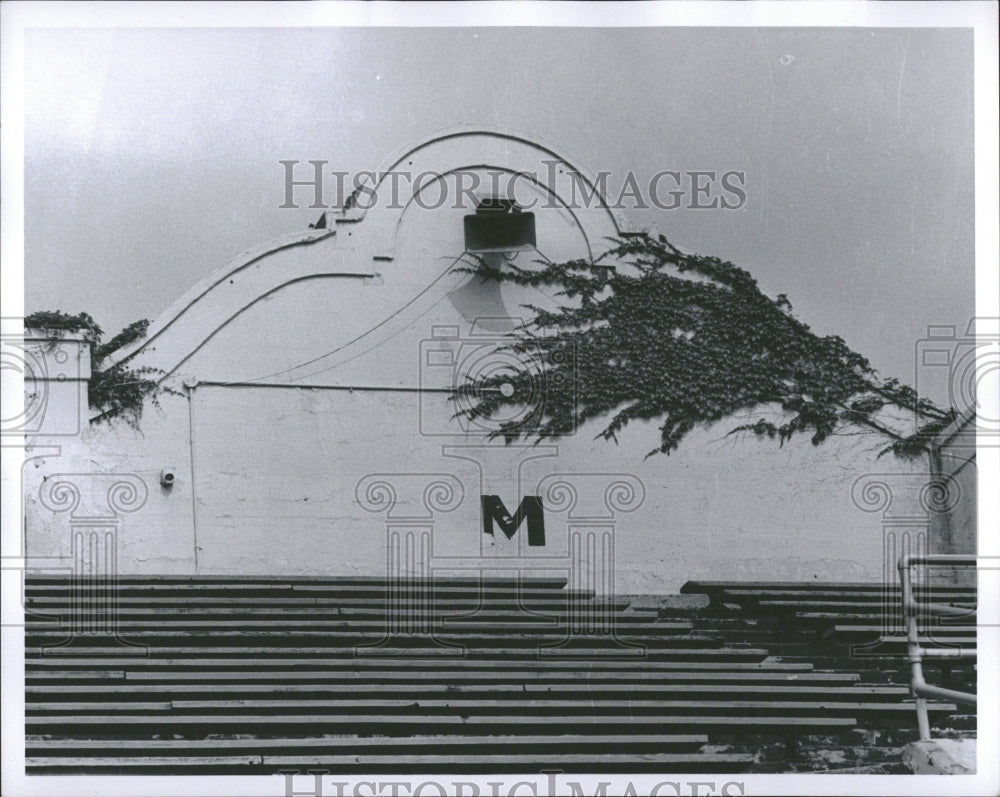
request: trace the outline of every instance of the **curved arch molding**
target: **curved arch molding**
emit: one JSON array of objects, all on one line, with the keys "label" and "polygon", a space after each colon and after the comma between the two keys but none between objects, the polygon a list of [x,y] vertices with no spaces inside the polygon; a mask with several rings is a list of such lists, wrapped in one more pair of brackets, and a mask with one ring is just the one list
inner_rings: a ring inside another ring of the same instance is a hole
[{"label": "curved arch molding", "polygon": [[[577,196],[594,194],[597,183],[592,173],[551,146],[523,133],[501,132],[473,127],[457,127],[440,131],[417,146],[389,157],[375,170],[374,177],[363,183],[366,190],[383,191],[390,172],[407,172],[415,176],[424,173],[449,173],[463,169],[496,168],[528,175],[531,182],[542,185],[560,206],[569,209],[590,245],[604,238],[628,233],[632,230],[621,213],[598,200],[588,202],[586,207],[573,207],[574,190]],[[369,209],[362,206],[349,208],[333,219],[339,224],[356,222],[378,215],[375,224],[384,225],[379,240],[392,243],[379,253],[379,259],[393,259],[398,226],[404,211],[400,209],[376,213],[383,208],[377,205]]]},{"label": "curved arch molding", "polygon": [[[191,288],[152,323],[146,340],[115,353],[109,365],[131,356],[137,366],[156,366],[169,376],[233,319],[286,284],[316,278],[378,278],[380,263],[394,260],[400,226],[409,203],[397,208],[381,201],[370,208],[350,205],[345,210],[327,212],[327,229],[311,229],[273,240],[240,254]],[[448,129],[435,134],[415,146],[388,157],[371,175],[366,187],[383,191],[390,172],[449,174],[462,169],[497,168],[509,173],[523,172],[564,210],[568,210],[591,250],[604,239],[632,232],[620,213],[606,205],[595,193],[595,176],[551,146],[522,134],[469,127]],[[585,194],[594,197],[582,206],[573,207],[572,197]]]}]

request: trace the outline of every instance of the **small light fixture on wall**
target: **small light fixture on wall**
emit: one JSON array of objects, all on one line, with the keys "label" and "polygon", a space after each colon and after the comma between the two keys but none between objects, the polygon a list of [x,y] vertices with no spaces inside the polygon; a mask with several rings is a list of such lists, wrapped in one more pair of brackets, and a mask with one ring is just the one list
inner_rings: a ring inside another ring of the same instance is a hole
[{"label": "small light fixture on wall", "polygon": [[465,249],[471,253],[500,253],[530,250],[536,248],[535,219],[533,212],[523,212],[512,199],[498,197],[487,197],[479,202],[475,213],[464,216]]}]

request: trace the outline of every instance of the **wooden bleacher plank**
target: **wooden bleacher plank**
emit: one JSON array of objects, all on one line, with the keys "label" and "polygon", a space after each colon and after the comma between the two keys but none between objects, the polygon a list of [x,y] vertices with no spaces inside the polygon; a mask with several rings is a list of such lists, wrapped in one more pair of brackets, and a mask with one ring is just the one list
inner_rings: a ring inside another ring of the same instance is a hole
[{"label": "wooden bleacher plank", "polygon": [[526,582],[519,585],[512,582],[456,583],[436,583],[432,586],[424,581],[386,581],[361,584],[353,584],[334,581],[300,582],[293,578],[270,583],[248,582],[241,579],[231,583],[212,583],[172,584],[152,580],[145,583],[130,583],[120,580],[93,582],[67,580],[41,584],[26,584],[24,588],[27,593],[37,595],[60,595],[69,594],[78,589],[105,589],[112,586],[120,593],[163,597],[173,594],[207,595],[212,593],[265,594],[288,597],[298,593],[309,594],[323,593],[345,597],[351,595],[362,596],[383,595],[389,592],[404,594],[455,594],[467,596],[479,596],[483,594],[508,595],[531,594],[554,596],[566,595],[593,596],[594,590]]},{"label": "wooden bleacher plank", "polygon": [[[480,696],[456,693],[443,699],[421,697],[418,704],[409,698],[397,699],[366,697],[313,700],[262,699],[216,700],[170,700],[167,709],[161,703],[151,702],[148,707],[132,709],[129,702],[99,704],[101,708],[112,707],[114,711],[203,711],[207,709],[221,709],[258,712],[270,709],[312,712],[358,710],[414,709],[416,713],[434,713],[431,709],[468,715],[485,714],[516,709],[522,717],[533,713],[584,706],[593,714],[599,713],[613,715],[640,711],[651,712],[717,712],[746,717],[760,711],[787,715],[839,713],[857,714],[873,712],[892,713],[914,712],[913,702],[888,703],[782,700],[681,700],[633,699],[623,702],[618,696],[610,697],[607,706],[593,697],[556,699],[547,697],[534,699],[484,700]],[[66,704],[55,702],[28,706],[26,710],[59,710],[60,706],[92,706],[96,704]],[[929,711],[954,712],[958,707],[947,703],[928,703]]]},{"label": "wooden bleacher plank", "polygon": [[[554,671],[550,673],[486,673],[474,671],[457,671],[431,674],[421,673],[420,683],[430,685],[491,684],[513,684],[519,686],[534,683],[574,681],[596,689],[600,684],[627,683],[639,687],[649,681],[659,684],[786,684],[798,686],[820,686],[827,688],[839,685],[853,685],[859,681],[858,673],[818,673],[810,677],[794,676],[778,673],[675,673],[668,672],[650,673],[616,670],[582,675],[573,671]],[[156,671],[130,673],[125,684],[165,685],[230,684],[234,686],[258,686],[278,684],[300,687],[312,685],[358,688],[369,685],[393,685],[413,682],[412,673],[360,673],[355,679],[322,672],[304,672],[288,671],[264,674],[242,672],[202,673],[182,674]],[[79,679],[69,679],[77,682],[73,686],[88,687],[96,684],[78,684]],[[119,684],[118,680],[96,685]],[[28,683],[39,681],[31,678]]]},{"label": "wooden bleacher plank", "polygon": [[[295,634],[370,635],[383,632],[390,623],[326,620],[292,621],[241,621],[227,624],[228,630],[220,631],[220,621],[194,621],[177,618],[172,621],[153,623],[119,619],[115,624],[121,634],[166,635],[173,633],[187,633],[194,634],[211,632],[211,636],[270,633],[290,635],[294,630]],[[542,634],[581,622],[574,618],[566,618],[565,622],[558,623],[530,620],[521,624],[481,622],[461,622],[433,623],[432,627],[439,633],[468,636],[465,632],[494,631],[488,636]],[[652,636],[692,632],[693,624],[689,622],[658,622],[622,625],[622,630],[632,636]],[[30,635],[57,635],[60,630],[46,626],[40,627],[29,624],[24,631]],[[587,622],[600,623],[601,619],[595,618]]]},{"label": "wooden bleacher plank", "polygon": [[[894,581],[889,584],[881,581],[849,582],[825,581],[722,581],[697,579],[687,581],[680,589],[681,594],[698,594],[706,590],[716,591],[729,589],[762,590],[821,591],[840,591],[863,592],[881,591],[889,587],[898,589],[898,582]],[[977,587],[947,584],[945,585],[933,585],[927,589],[933,591],[938,589],[962,592],[975,592]]]},{"label": "wooden bleacher plank", "polygon": [[[856,642],[861,638],[867,641],[877,641],[884,647],[897,647],[904,650],[908,644],[907,636],[884,634],[877,626],[875,631],[853,632],[847,629],[851,627],[834,626],[823,633],[823,638],[828,641],[851,641]],[[944,644],[940,646],[975,649],[977,645],[977,640],[975,636],[958,636],[942,634],[938,639],[932,634],[921,635],[923,640],[932,639]]]},{"label": "wooden bleacher plank", "polygon": [[831,682],[827,680],[804,684],[797,681],[749,681],[737,678],[712,681],[683,679],[667,680],[653,678],[609,677],[578,679],[571,682],[554,678],[544,679],[553,683],[531,683],[532,679],[505,678],[501,679],[464,678],[459,674],[448,679],[439,677],[440,683],[429,683],[422,677],[418,683],[400,678],[387,683],[355,680],[330,683],[325,679],[297,683],[292,679],[276,679],[262,683],[208,682],[204,679],[173,679],[176,683],[159,679],[141,679],[127,682],[109,681],[100,684],[40,685],[26,687],[26,696],[48,696],[69,695],[81,697],[91,694],[128,694],[241,693],[275,694],[280,693],[343,693],[343,686],[350,686],[353,691],[378,692],[405,692],[412,694],[443,692],[469,693],[486,692],[547,692],[576,693],[588,691],[605,693],[626,691],[664,693],[672,692],[754,694],[825,694],[834,698],[846,695],[891,695],[902,697],[909,693],[904,686],[860,685],[851,680]]},{"label": "wooden bleacher plank", "polygon": [[[723,763],[732,764],[743,764],[753,761],[753,756],[748,754],[718,753],[679,754],[667,753],[655,754],[639,753],[619,755],[570,754],[556,755],[451,755],[421,756],[416,762],[432,767],[432,771],[442,768],[449,770],[461,766],[485,767],[490,771],[498,767],[500,771],[513,772],[540,770],[544,767],[561,767],[578,771],[606,771],[609,765],[616,769],[627,768],[641,762],[650,763],[655,771],[665,771],[664,766],[681,765],[681,771],[699,770],[699,766]],[[395,766],[398,771],[406,771],[405,765],[401,765],[398,759],[364,756],[352,762],[348,756],[344,763],[347,767],[353,764],[367,771],[379,771],[382,766]],[[307,764],[337,766],[337,761],[325,756],[305,760]],[[289,758],[271,756],[264,759],[265,763],[276,766],[288,765]]]},{"label": "wooden bleacher plank", "polygon": [[[235,610],[222,610],[180,609],[157,612],[143,610],[117,609],[113,614],[119,621],[152,623],[213,621],[217,624],[238,624],[249,621],[261,623],[282,623],[286,621],[333,622],[352,624],[377,624],[401,616],[416,616],[432,618],[436,622],[516,623],[520,622],[559,623],[581,616],[601,616],[603,611],[589,607],[586,611],[565,609],[538,611],[533,607],[528,610],[502,612],[492,611],[476,611],[467,607],[460,611],[435,607],[434,611],[412,610],[404,615],[401,611],[369,610],[355,612],[331,610],[322,608],[268,611],[255,612],[252,607]],[[684,623],[688,620],[618,612],[613,614],[615,621],[628,625],[659,624],[666,622]],[[40,620],[29,618],[28,623],[36,623],[40,626],[48,625],[57,612]],[[58,612],[69,616],[73,611],[68,608]]]},{"label": "wooden bleacher plank", "polygon": [[[552,613],[574,611],[581,605],[589,607],[607,606],[616,611],[627,609],[627,601],[610,601],[602,603],[587,601],[576,603],[568,599],[546,598],[517,600],[503,599],[478,600],[474,598],[461,599],[435,600],[425,607],[421,604],[409,604],[413,609],[420,608],[436,612],[469,612],[481,606],[491,610],[526,611]],[[196,598],[173,596],[152,599],[121,596],[114,599],[117,608],[142,607],[153,611],[166,610],[176,607],[203,607],[222,608],[260,605],[262,598],[253,596],[236,597],[227,595],[218,597]],[[389,602],[383,599],[369,598],[349,598],[297,597],[285,599],[267,598],[272,607],[326,607],[332,610],[368,611],[374,614],[385,615],[388,611]],[[32,611],[54,613],[59,611],[69,613],[79,608],[72,598],[32,597],[25,604]]]},{"label": "wooden bleacher plank", "polygon": [[[902,621],[902,613],[893,612],[889,614],[885,614],[876,612],[872,613],[853,614],[849,612],[823,611],[797,611],[795,615],[797,619],[835,622],[860,625],[870,624],[876,620],[880,622],[890,622],[898,626]],[[922,627],[932,622],[939,625],[948,625],[961,626],[974,623],[978,612],[974,609],[970,609],[968,615],[962,616],[934,617],[924,616],[918,617],[918,621]]]},{"label": "wooden bleacher plank", "polygon": [[124,715],[112,717],[66,715],[26,716],[27,733],[63,733],[69,731],[121,735],[137,732],[164,732],[219,733],[225,727],[244,734],[254,729],[277,728],[292,726],[306,730],[310,735],[321,732],[336,732],[343,729],[381,728],[405,732],[408,727],[426,732],[432,728],[487,728],[530,733],[535,729],[560,730],[571,728],[578,733],[588,729],[611,727],[646,727],[652,731],[671,732],[679,729],[712,728],[760,728],[783,734],[794,729],[816,728],[824,730],[855,727],[856,718],[837,716],[734,716],[730,713],[718,716],[661,714],[635,715],[626,708],[619,708],[618,714],[548,714],[544,716],[513,716],[490,714],[344,714],[246,715],[160,714],[153,716],[136,716]]},{"label": "wooden bleacher plank", "polygon": [[100,716],[108,715],[113,716],[119,713],[136,712],[152,715],[156,712],[170,712],[174,710],[172,701],[168,700],[156,701],[132,701],[110,700],[101,699],[92,701],[34,701],[26,702],[25,711],[27,716],[44,716],[43,712],[79,712],[81,716],[95,715]]},{"label": "wooden bleacher plank", "polygon": [[[826,627],[839,624],[848,625],[865,625],[870,626],[877,623],[882,628],[901,628],[903,624],[903,614],[841,614],[837,612],[795,612],[795,619],[819,627]],[[918,628],[967,628],[976,625],[976,611],[970,611],[968,615],[963,617],[932,617],[924,616],[918,618]]]},{"label": "wooden bleacher plank", "polygon": [[[185,650],[175,655],[155,656],[116,655],[102,648],[98,657],[66,656],[55,654],[37,655],[25,660],[26,672],[42,672],[48,669],[63,669],[74,666],[85,668],[128,668],[126,679],[141,671],[176,670],[183,673],[193,670],[211,675],[212,668],[245,669],[251,673],[309,668],[345,677],[357,671],[360,677],[373,670],[412,672],[415,667],[426,673],[450,670],[478,671],[494,673],[524,671],[527,678],[532,671],[567,670],[567,662],[538,659],[531,661],[478,659],[456,656],[446,659],[411,656],[344,656],[337,658],[326,656],[290,658],[285,655],[258,658],[238,655],[228,648],[220,655],[204,657]],[[571,665],[577,674],[614,670],[651,673],[675,671],[727,672],[743,670],[752,672],[809,673],[814,669],[810,662],[773,661],[766,658],[754,661],[707,661],[697,659],[677,662],[616,659],[583,659]]]},{"label": "wooden bleacher plank", "polygon": [[25,677],[26,681],[41,678],[52,680],[56,679],[61,680],[71,679],[76,680],[90,680],[125,681],[125,670],[83,670],[66,669],[60,670],[44,671],[40,674],[26,670]]},{"label": "wooden bleacher plank", "polygon": [[533,754],[476,754],[472,755],[448,754],[409,756],[402,760],[397,756],[359,755],[270,756],[186,757],[32,758],[27,761],[28,772],[41,773],[76,773],[103,771],[125,774],[164,771],[210,770],[231,773],[275,772],[285,768],[319,767],[331,774],[396,773],[400,774],[477,772],[518,773],[528,771],[591,772],[640,771],[653,772],[732,771],[753,762],[755,756],[744,753],[619,753],[562,754],[545,752]]},{"label": "wooden bleacher plank", "polygon": [[[282,650],[313,649],[336,655],[371,649],[376,656],[385,648],[384,640],[390,639],[392,648],[400,650],[400,656],[427,649],[429,656],[457,654],[464,648],[470,656],[501,656],[509,654],[523,655],[528,651],[560,648],[602,650],[611,648],[632,649],[635,655],[642,655],[642,647],[651,656],[673,654],[684,655],[687,650],[712,651],[717,659],[732,655],[754,658],[744,652],[753,649],[762,657],[766,651],[762,648],[750,648],[747,642],[702,636],[611,634],[531,633],[488,636],[474,636],[436,632],[433,637],[427,634],[401,633],[386,637],[385,632],[366,634],[348,634],[291,632],[285,636],[275,632],[232,634],[139,633],[125,631],[121,635],[133,645],[147,647],[151,652],[178,647],[190,651],[203,649],[204,644],[213,644],[218,647],[260,649],[279,655]],[[25,635],[28,643],[52,651],[58,646],[71,644],[74,650],[113,648],[119,644],[112,638],[95,640],[64,633]]]},{"label": "wooden bleacher plank", "polygon": [[[384,580],[211,577],[163,579],[141,577],[118,585],[118,634],[146,647],[125,650],[113,636],[79,636],[63,648],[44,645],[69,638],[59,626],[75,613],[72,583],[55,579],[26,585],[29,610],[49,616],[28,620],[25,668],[29,767],[36,773],[116,772],[236,774],[270,772],[267,761],[329,761],[329,769],[357,767],[358,757],[412,770],[414,760],[468,756],[454,771],[482,772],[487,755],[514,762],[518,754],[549,767],[562,756],[580,755],[590,766],[566,758],[564,772],[632,764],[637,771],[752,770],[758,763],[747,753],[740,762],[711,759],[720,748],[700,750],[709,741],[767,737],[791,740],[806,734],[834,735],[853,727],[912,729],[915,711],[899,675],[897,640],[870,659],[851,658],[840,644],[885,619],[887,588],[879,582],[856,585],[783,582],[706,582],[712,603],[733,603],[725,612],[692,611],[680,617],[656,605],[633,610],[627,598],[599,602],[590,591],[570,592],[564,580],[516,585],[510,578],[484,586],[474,579],[444,583],[425,604],[426,584],[412,584],[387,601]],[[628,649],[600,634],[566,636],[567,624],[581,617],[590,623],[612,617],[620,639],[643,647]],[[389,620],[412,621],[426,617],[436,633],[385,636]],[[975,589],[927,592],[936,600],[975,601]],[[929,707],[936,717],[955,712],[955,705],[939,702]],[[798,619],[804,608],[836,616]],[[668,736],[698,739],[669,747]],[[642,756],[679,755],[674,763]],[[821,643],[824,629],[844,630]],[[410,611],[398,616],[396,598]]]},{"label": "wooden bleacher plank", "polygon": [[[142,668],[195,668],[203,672],[213,667],[260,670],[270,667],[280,669],[315,667],[331,672],[361,672],[367,669],[401,669],[409,671],[415,668],[471,669],[487,671],[565,669],[567,664],[542,659],[532,662],[504,660],[494,661],[453,656],[450,661],[442,661],[436,657],[421,658],[416,656],[366,655],[330,657],[325,649],[311,657],[307,655],[289,659],[287,650],[277,649],[277,655],[257,657],[247,655],[245,649],[240,656],[227,648],[218,653],[202,649],[193,656],[191,650],[181,649],[177,654],[156,648],[144,656],[116,655],[114,651],[100,648],[96,656],[61,655],[57,652],[26,651],[25,666],[27,670],[61,669],[74,666],[92,669],[115,669],[125,667],[134,672]],[[805,673],[814,669],[810,662],[793,662],[766,657],[755,661],[718,661],[694,660],[683,662],[653,662],[593,659],[579,661],[572,665],[578,674],[593,670],[621,669],[654,672],[660,670],[692,670],[696,671],[739,670]]]},{"label": "wooden bleacher plank", "polygon": [[[193,584],[220,584],[225,585],[248,584],[273,584],[293,586],[297,584],[331,584],[337,586],[360,586],[385,585],[389,580],[384,576],[342,576],[304,575],[288,576],[268,574],[249,575],[117,575],[114,583],[125,585],[154,583],[184,587]],[[563,589],[569,581],[565,576],[522,575],[519,579],[512,576],[437,576],[433,579],[434,585],[477,586],[481,584],[492,585],[528,585],[542,588]],[[66,576],[40,575],[28,571],[25,575],[25,584],[33,588],[41,585],[73,583],[73,579]],[[393,584],[413,584],[424,585],[427,580],[419,578],[400,578],[391,580]]]},{"label": "wooden bleacher plank", "polygon": [[[540,714],[564,712],[565,717],[610,717],[669,714],[710,719],[747,719],[808,716],[860,716],[874,714],[882,721],[894,714],[911,718],[915,709],[911,703],[815,701],[803,700],[670,700],[634,699],[622,701],[619,695],[602,700],[597,697],[570,699],[485,699],[481,696],[453,695],[445,699],[420,697],[417,702],[411,697],[394,699],[369,697],[315,700],[264,699],[151,701],[35,702],[26,706],[26,723],[31,724],[48,720],[57,725],[71,715],[76,720],[94,719],[98,723],[138,722],[147,724],[155,720],[172,727],[189,724],[187,720],[216,719],[220,725],[280,716],[287,721],[294,721],[304,712],[316,717],[332,712],[338,715],[349,714],[362,723],[375,713],[397,712],[415,721],[433,723],[442,718],[456,715],[463,719],[514,714],[529,724]],[[930,703],[927,710],[933,713],[952,713],[958,709],[954,704]]]},{"label": "wooden bleacher plank", "polygon": [[[719,659],[740,658],[762,658],[766,650],[749,648],[738,642],[725,643],[719,639],[663,636],[618,635],[617,639],[605,634],[580,635],[560,634],[531,634],[485,637],[439,633],[433,638],[418,634],[401,634],[392,638],[394,655],[412,655],[416,652],[425,652],[429,655],[465,655],[478,658],[488,657],[553,655],[557,652],[581,656],[585,650],[601,656],[617,650],[621,655],[652,658],[693,658],[703,654]],[[188,650],[201,649],[201,644],[211,643],[250,650],[258,650],[243,645],[270,645],[265,649],[279,656],[282,651],[294,651],[301,645],[310,645],[309,650],[326,651],[333,655],[353,655],[356,648],[371,648],[376,654],[387,649],[378,647],[384,637],[380,634],[363,635],[355,634],[337,635],[320,633],[221,635],[170,633],[141,634],[133,632],[123,634],[132,645],[144,645],[155,651],[182,645]],[[65,634],[26,635],[26,641],[34,645],[86,644],[94,647],[98,643]],[[117,645],[113,637],[99,642],[108,648]],[[82,651],[95,648],[73,648]]]},{"label": "wooden bleacher plank", "polygon": [[[116,607],[115,614],[120,620],[161,622],[165,618],[186,619],[213,619],[219,622],[242,622],[248,620],[283,622],[287,620],[337,620],[347,622],[377,622],[393,616],[388,610],[365,607],[346,609],[338,607],[327,607],[312,605],[287,609],[270,607],[262,608],[249,605],[238,607],[211,608],[182,606],[138,609]],[[483,622],[537,621],[542,622],[562,621],[580,614],[579,608],[570,612],[564,604],[558,611],[535,612],[533,606],[531,613],[524,611],[499,612],[492,609],[478,611],[467,606],[460,612],[450,613],[436,605],[427,613],[437,620],[458,620],[466,618],[472,621]],[[653,612],[617,611],[612,607],[616,621],[636,624],[660,622]],[[587,611],[596,613],[605,609],[598,604],[588,604]],[[682,623],[691,621],[675,618],[674,622]]]},{"label": "wooden bleacher plank", "polygon": [[246,755],[216,756],[154,756],[142,757],[98,756],[74,757],[70,756],[48,757],[26,757],[25,769],[28,774],[61,774],[65,775],[102,773],[119,775],[151,773],[188,772],[208,769],[214,772],[230,774],[237,768],[249,774],[264,774],[262,756]]},{"label": "wooden bleacher plank", "polygon": [[263,753],[271,751],[313,751],[321,753],[343,749],[372,751],[400,749],[415,750],[466,748],[479,746],[512,749],[524,747],[611,747],[615,746],[695,749],[709,741],[706,734],[647,734],[589,735],[555,734],[551,735],[428,736],[382,737],[344,735],[315,738],[198,739],[186,740],[171,739],[141,740],[129,739],[99,740],[63,739],[57,740],[29,737],[26,741],[26,752],[30,755],[56,755],[84,750],[103,751],[110,754],[143,754],[153,750],[172,751],[204,751],[237,750],[250,753]]},{"label": "wooden bleacher plank", "polygon": [[[615,652],[622,656],[642,657],[646,659],[677,659],[695,661],[706,659],[727,660],[761,660],[768,655],[768,650],[757,648],[686,648],[645,650],[613,649],[609,647],[586,647],[551,648],[549,655],[561,653],[569,657],[585,658],[589,656],[596,658]],[[497,659],[502,660],[518,657],[538,661],[539,650],[534,646],[519,648],[493,648],[483,651],[467,647],[463,650],[451,647],[436,647],[428,645],[419,647],[385,647],[372,650],[371,656],[384,659],[431,658]],[[250,655],[271,654],[277,658],[283,658],[286,664],[300,657],[328,656],[332,658],[347,658],[355,661],[359,658],[353,648],[321,647],[280,647],[240,646],[241,653]],[[152,651],[157,654],[174,657],[192,654],[192,647],[158,646]],[[97,656],[107,655],[108,646],[79,646],[73,647],[73,654]],[[195,647],[198,654],[208,657],[233,653],[232,647]],[[27,648],[26,657],[54,656],[52,652],[44,653],[38,648]],[[411,655],[418,650],[420,657]]]},{"label": "wooden bleacher plank", "polygon": [[[861,612],[869,608],[872,613],[885,612],[886,608],[894,612],[897,606],[901,615],[902,611],[901,603],[899,599],[887,605],[876,602],[867,603],[861,602],[813,602],[805,600],[762,599],[756,602],[756,609],[777,609],[798,611],[809,610],[816,610],[842,613],[854,611]],[[974,610],[974,606],[953,602],[945,602],[949,605],[959,608]]]},{"label": "wooden bleacher plank", "polygon": [[[935,624],[921,627],[921,636],[960,637],[975,641],[976,626],[946,625]],[[839,636],[876,635],[882,634],[886,630],[884,625],[867,624],[863,625],[851,624],[835,624],[828,630],[827,635],[835,634]]]},{"label": "wooden bleacher plank", "polygon": [[[758,590],[742,588],[732,588],[723,590],[726,597],[765,597],[770,599],[799,600],[806,602],[830,602],[834,603],[851,602],[865,605],[882,601],[899,602],[901,593],[898,584],[895,588],[874,592],[855,591],[851,590],[829,591],[799,590]],[[927,591],[916,588],[915,594],[932,596],[936,599],[941,598],[964,601],[975,597],[975,591],[934,590]]]},{"label": "wooden bleacher plank", "polygon": [[[331,638],[374,637],[380,638],[387,629],[399,628],[403,634],[408,627],[432,628],[437,634],[459,635],[469,640],[545,636],[561,636],[567,627],[601,630],[617,628],[611,621],[592,618],[554,625],[548,624],[526,624],[522,626],[487,624],[466,628],[453,629],[451,625],[432,624],[418,620],[399,618],[393,622],[361,625],[347,625],[336,623],[312,623],[290,624],[284,629],[281,624],[253,625],[226,624],[221,630],[217,623],[201,623],[190,626],[186,623],[140,624],[124,622],[114,623],[120,635],[132,637],[152,637],[223,638],[239,636],[249,639],[282,636],[288,638],[324,636]],[[715,641],[710,632],[687,626],[649,624],[636,627],[622,625],[621,632],[630,631],[630,636],[655,638],[662,637]],[[66,628],[47,626],[27,626],[24,633],[31,638],[40,638],[66,636]],[[100,633],[78,635],[97,643]]]}]

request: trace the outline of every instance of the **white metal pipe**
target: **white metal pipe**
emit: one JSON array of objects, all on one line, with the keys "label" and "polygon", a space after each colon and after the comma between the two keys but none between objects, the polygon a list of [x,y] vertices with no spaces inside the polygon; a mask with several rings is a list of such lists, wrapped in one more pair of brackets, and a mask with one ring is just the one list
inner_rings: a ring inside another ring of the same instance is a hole
[{"label": "white metal pipe", "polygon": [[923,648],[920,644],[917,617],[925,612],[932,615],[965,616],[975,611],[965,610],[943,604],[920,604],[914,598],[911,579],[913,567],[923,565],[946,565],[954,567],[977,567],[977,557],[954,555],[911,555],[902,556],[898,562],[903,608],[907,632],[907,657],[911,667],[911,679],[910,690],[915,699],[919,735],[922,741],[931,739],[926,697],[951,700],[975,705],[977,701],[974,694],[928,685],[923,676],[922,662],[923,658],[944,659],[975,659],[977,653],[976,649],[951,648],[931,649]]}]

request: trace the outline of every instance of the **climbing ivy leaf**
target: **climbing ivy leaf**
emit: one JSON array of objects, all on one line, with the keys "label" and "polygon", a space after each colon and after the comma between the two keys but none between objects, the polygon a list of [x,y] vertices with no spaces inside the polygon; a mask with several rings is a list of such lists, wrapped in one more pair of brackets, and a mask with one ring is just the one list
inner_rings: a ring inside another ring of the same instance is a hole
[{"label": "climbing ivy leaf", "polygon": [[149,367],[129,368],[127,357],[112,365],[103,367],[109,355],[134,341],[145,338],[149,324],[148,319],[134,322],[103,344],[103,331],[89,314],[83,312],[75,315],[56,311],[40,311],[27,316],[23,322],[26,328],[42,329],[53,333],[68,332],[80,333],[90,346],[92,375],[88,385],[88,400],[90,408],[98,412],[90,423],[112,422],[117,419],[123,420],[137,430],[147,396],[158,407],[158,396],[162,389],[157,378],[163,375],[161,370]]},{"label": "climbing ivy leaf", "polygon": [[[748,272],[718,258],[683,253],[662,236],[641,235],[612,241],[613,247],[597,261],[540,262],[534,270],[484,260],[461,269],[485,279],[546,289],[571,301],[554,311],[528,306],[534,317],[517,330],[505,348],[532,364],[513,377],[507,372],[459,384],[451,398],[465,398],[460,414],[472,419],[510,416],[509,407],[531,405],[531,413],[497,425],[493,435],[506,439],[562,437],[590,420],[607,419],[597,437],[613,442],[632,420],[658,420],[660,438],[648,455],[672,452],[692,430],[744,412],[761,413],[765,407],[779,407],[786,413],[779,424],[765,417],[737,425],[729,434],[746,432],[783,443],[802,432],[817,446],[845,427],[861,428],[891,441],[882,452],[913,458],[927,451],[932,437],[956,418],[956,410],[939,408],[896,379],[880,379],[866,358],[850,349],[840,336],[818,336],[793,315],[787,296],[767,297]],[[883,419],[883,410],[893,407],[911,412],[925,424],[914,434],[905,435]]]}]

